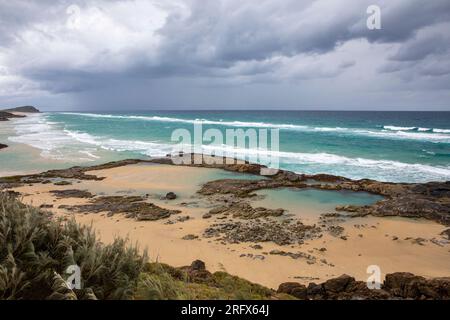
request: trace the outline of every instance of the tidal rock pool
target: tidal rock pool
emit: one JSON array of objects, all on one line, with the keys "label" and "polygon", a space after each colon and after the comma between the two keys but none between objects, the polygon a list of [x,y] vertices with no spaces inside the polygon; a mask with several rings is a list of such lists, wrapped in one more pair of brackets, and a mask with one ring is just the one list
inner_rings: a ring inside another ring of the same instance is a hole
[{"label": "tidal rock pool", "polygon": [[252,201],[252,206],[258,206],[273,209],[282,208],[288,211],[285,213],[307,218],[313,218],[322,213],[333,212],[336,206],[345,205],[358,205],[360,206],[372,204],[383,199],[383,197],[365,192],[341,191],[336,191],[309,189],[282,188],[280,189],[262,190],[255,192],[258,196],[257,200]]}]

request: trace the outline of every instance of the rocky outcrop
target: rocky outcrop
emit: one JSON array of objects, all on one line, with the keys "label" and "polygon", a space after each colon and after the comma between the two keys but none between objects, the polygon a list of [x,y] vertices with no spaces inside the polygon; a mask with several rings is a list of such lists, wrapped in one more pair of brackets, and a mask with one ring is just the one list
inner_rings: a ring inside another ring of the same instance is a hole
[{"label": "rocky outcrop", "polygon": [[290,294],[300,299],[326,300],[327,299],[338,300],[363,299],[416,299],[420,300],[431,299],[450,299],[450,278],[444,278],[428,279],[408,273],[400,273],[387,274],[385,280],[380,289],[368,289],[366,282],[360,281],[356,281],[353,277],[346,275],[331,279],[321,284],[310,283],[307,287],[295,282],[289,282],[280,284],[277,292]]},{"label": "rocky outcrop", "polygon": [[91,193],[87,191],[74,189],[70,189],[66,190],[53,190],[49,192],[54,195],[58,198],[91,198],[95,196]]},{"label": "rocky outcrop", "polygon": [[[397,216],[413,218],[422,218],[435,221],[444,225],[450,225],[450,182],[434,182],[423,184],[400,184],[379,182],[371,180],[362,180],[356,181],[341,177],[326,175],[301,175],[290,172],[282,171],[277,175],[268,179],[256,180],[232,179],[224,179],[212,181],[205,183],[198,192],[203,195],[230,194],[240,198],[251,197],[254,191],[265,189],[283,188],[287,187],[300,189],[309,188],[340,191],[340,190],[363,191],[384,196],[385,198],[370,206],[338,206],[336,210],[351,213],[353,217],[369,215],[380,216]],[[315,184],[307,183],[314,180]]]},{"label": "rocky outcrop", "polygon": [[253,219],[267,217],[278,217],[284,214],[284,209],[269,209],[261,207],[253,208],[250,204],[246,203],[234,203],[228,206],[223,206],[211,209],[209,212],[209,217],[211,216],[220,214],[226,216],[232,216],[233,218],[248,219]]},{"label": "rocky outcrop", "polygon": [[450,197],[444,197],[426,196],[418,194],[406,194],[381,201],[373,205],[365,207],[356,207],[353,211],[355,212],[354,216],[368,215],[381,216],[396,216],[412,218],[423,218],[435,221],[444,225],[450,225]]},{"label": "rocky outcrop", "polygon": [[205,183],[198,192],[203,195],[224,194],[232,194],[239,197],[246,197],[250,196],[251,192],[264,189],[271,189],[285,187],[307,188],[309,186],[306,184],[301,182],[300,180],[296,181],[287,181],[275,179],[247,180],[241,179],[222,179]]},{"label": "rocky outcrop", "polygon": [[167,218],[174,214],[180,213],[181,211],[162,208],[152,203],[144,202],[144,198],[137,196],[131,196],[127,197],[119,196],[104,196],[91,199],[89,204],[70,206],[63,207],[68,210],[83,213],[96,213],[105,212],[109,216],[119,213],[124,213],[126,218],[132,218],[138,221],[152,221]]},{"label": "rocky outcrop", "polygon": [[214,157],[216,156],[197,154],[192,153],[190,154],[181,154],[182,158],[181,157],[173,156],[169,155],[163,158],[157,158],[149,160],[154,163],[166,164],[181,165],[195,167],[213,168],[236,172],[254,174],[260,175],[267,167],[258,164],[250,163],[246,161],[223,157]]},{"label": "rocky outcrop", "polygon": [[9,147],[7,145],[3,144],[0,143],[0,149],[3,149]]},{"label": "rocky outcrop", "polygon": [[321,236],[321,229],[315,226],[305,225],[299,221],[292,223],[288,222],[266,221],[260,221],[260,218],[243,222],[237,221],[214,224],[205,230],[203,236],[207,238],[217,237],[218,240],[230,243],[253,242],[273,242],[279,245],[302,244],[305,240],[317,238]]},{"label": "rocky outcrop", "polygon": [[393,296],[410,299],[450,299],[450,278],[439,278],[428,280],[422,277],[413,275],[413,274],[405,272],[395,273],[386,275],[384,286],[385,290],[389,291]]},{"label": "rocky outcrop", "polygon": [[134,159],[128,159],[130,160],[125,160],[110,162],[105,164],[86,167],[80,167],[78,166],[66,169],[54,170],[50,170],[42,173],[29,175],[23,175],[4,177],[0,177],[0,190],[3,188],[10,188],[19,186],[24,184],[35,183],[41,183],[49,181],[49,179],[66,179],[89,180],[95,180],[100,181],[104,179],[104,177],[99,177],[92,174],[86,174],[90,171],[109,169],[149,161]]}]

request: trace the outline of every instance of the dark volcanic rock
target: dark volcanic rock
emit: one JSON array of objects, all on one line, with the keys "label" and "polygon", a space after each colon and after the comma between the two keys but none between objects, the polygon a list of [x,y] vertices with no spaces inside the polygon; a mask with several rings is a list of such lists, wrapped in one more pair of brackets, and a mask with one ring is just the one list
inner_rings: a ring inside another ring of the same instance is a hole
[{"label": "dark volcanic rock", "polygon": [[[204,195],[231,194],[240,198],[252,196],[252,192],[263,189],[270,189],[286,187],[299,188],[311,188],[329,190],[337,190],[364,191],[384,196],[387,198],[369,206],[356,206],[352,205],[338,206],[335,210],[350,212],[355,217],[367,215],[384,216],[396,216],[429,219],[445,225],[450,225],[450,182],[436,182],[424,184],[400,184],[379,182],[371,180],[354,181],[346,178],[327,175],[319,175],[303,176],[281,171],[278,175],[269,179],[257,180],[224,179],[207,182],[198,192]],[[311,179],[318,181],[332,182],[334,184],[319,184],[309,185],[305,183],[305,179]]]},{"label": "dark volcanic rock", "polygon": [[248,219],[252,219],[266,217],[278,217],[284,214],[284,209],[269,209],[261,207],[254,208],[247,203],[234,203],[228,206],[223,206],[216,208],[214,208],[209,211],[209,215],[224,214],[231,215],[235,218]]},{"label": "dark volcanic rock", "polygon": [[324,288],[326,292],[333,293],[338,293],[342,291],[345,291],[348,286],[355,282],[354,278],[347,275],[340,275],[342,276],[336,278],[327,280],[323,285]]},{"label": "dark volcanic rock", "polygon": [[370,214],[376,216],[397,216],[415,218],[424,218],[430,220],[432,220],[445,225],[450,225],[450,198],[446,198],[425,196],[421,196],[417,194],[406,194],[408,195],[399,196],[394,198],[381,201],[369,207],[361,207],[358,211],[359,214],[365,215]]},{"label": "dark volcanic rock", "polygon": [[231,243],[252,242],[267,242],[271,241],[279,245],[297,244],[301,244],[304,240],[317,238],[321,236],[321,229],[315,226],[305,225],[298,221],[295,223],[282,223],[274,221],[265,222],[257,221],[258,219],[242,222],[236,221],[225,223],[213,224],[203,232],[205,237],[220,237],[221,240]]},{"label": "dark volcanic rock", "polygon": [[190,266],[179,268],[182,270],[186,272],[190,281],[197,282],[205,282],[211,279],[212,275],[209,271],[206,270],[206,267],[204,262],[200,260],[194,260]]},{"label": "dark volcanic rock", "polygon": [[390,292],[394,296],[403,298],[420,299],[450,299],[450,278],[439,278],[428,280],[422,277],[413,275],[413,274],[405,272],[399,272],[391,274],[387,274],[384,284],[384,289]]},{"label": "dark volcanic rock", "polygon": [[78,212],[87,213],[94,213],[107,212],[108,215],[111,216],[117,213],[125,213],[127,218],[133,218],[139,221],[152,221],[167,218],[174,214],[182,212],[178,210],[171,210],[162,208],[152,203],[142,202],[146,199],[138,196],[121,197],[123,196],[105,196],[92,199],[89,204],[73,206],[67,209]]},{"label": "dark volcanic rock", "polygon": [[297,283],[289,282],[280,284],[278,291],[296,296],[292,293],[298,288],[300,293],[301,299],[311,299],[320,300],[325,299],[340,300],[369,299],[373,300],[386,299],[441,299],[450,299],[450,278],[442,278],[428,279],[408,273],[400,273],[387,274],[385,280],[380,289],[368,289],[366,282],[360,281],[356,281],[353,277],[346,275],[330,279],[321,284],[311,283],[306,287],[306,296],[304,292],[304,287]]},{"label": "dark volcanic rock", "polygon": [[125,160],[110,162],[105,164],[88,167],[74,167],[67,169],[55,170],[51,170],[38,174],[26,175],[3,177],[0,178],[0,188],[8,188],[17,187],[26,183],[41,183],[53,178],[85,180],[95,180],[100,181],[105,178],[90,174],[85,173],[89,171],[109,169],[137,163],[144,163],[149,161],[134,159],[130,160]]},{"label": "dark volcanic rock", "polygon": [[173,192],[168,192],[165,197],[165,199],[169,200],[173,200],[177,198],[176,194]]},{"label": "dark volcanic rock", "polygon": [[0,143],[0,149],[3,149],[9,147],[7,145],[3,144]]},{"label": "dark volcanic rock", "polygon": [[200,260],[196,260],[192,262],[190,269],[194,271],[202,271],[206,270],[206,267],[204,262]]},{"label": "dark volcanic rock", "polygon": [[191,234],[190,234],[183,236],[182,239],[185,240],[193,240],[198,239],[198,236]]},{"label": "dark volcanic rock", "polygon": [[67,190],[53,190],[49,192],[59,198],[90,198],[94,197],[94,195],[87,191],[74,189],[71,189]]},{"label": "dark volcanic rock", "polygon": [[233,179],[222,179],[208,182],[202,186],[198,193],[205,195],[222,194],[233,194],[239,197],[248,197],[251,192],[263,189],[270,189],[284,187],[290,187],[305,188],[308,186],[304,183],[300,182],[300,180],[292,182],[288,180],[284,181],[272,179],[253,180]]},{"label": "dark volcanic rock", "polygon": [[284,293],[289,294],[299,299],[303,300],[307,299],[307,287],[296,282],[287,282],[279,285],[279,287],[277,291],[277,293]]},{"label": "dark volcanic rock", "polygon": [[66,181],[62,180],[64,181],[59,181],[54,183],[54,185],[63,186],[68,185],[72,185],[72,182],[68,181]]},{"label": "dark volcanic rock", "polygon": [[328,226],[327,230],[332,236],[337,237],[341,236],[344,231],[344,228],[341,226],[329,225],[331,226]]}]

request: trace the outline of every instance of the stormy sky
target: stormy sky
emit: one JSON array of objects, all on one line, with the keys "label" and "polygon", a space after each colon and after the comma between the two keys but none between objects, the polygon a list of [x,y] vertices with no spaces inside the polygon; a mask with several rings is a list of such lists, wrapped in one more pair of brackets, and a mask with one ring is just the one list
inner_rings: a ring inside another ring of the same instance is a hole
[{"label": "stormy sky", "polygon": [[[48,110],[127,110],[150,109],[317,109],[384,110],[450,110],[450,1],[446,0],[193,0],[81,0],[59,1],[0,0],[0,108],[29,104]],[[381,30],[369,30],[365,24],[369,15],[366,11],[370,4],[381,7]]]}]

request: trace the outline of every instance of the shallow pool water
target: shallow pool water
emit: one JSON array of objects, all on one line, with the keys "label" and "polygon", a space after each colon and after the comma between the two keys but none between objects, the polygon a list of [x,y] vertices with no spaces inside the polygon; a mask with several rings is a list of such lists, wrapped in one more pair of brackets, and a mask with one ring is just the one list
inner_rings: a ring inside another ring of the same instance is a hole
[{"label": "shallow pool water", "polygon": [[283,208],[290,214],[307,217],[316,216],[321,213],[333,212],[336,206],[343,205],[369,205],[383,199],[383,197],[365,192],[341,191],[336,191],[309,189],[302,189],[282,188],[284,189],[261,190],[256,192],[257,195],[262,196],[252,202],[252,206],[259,206],[269,208]]}]

